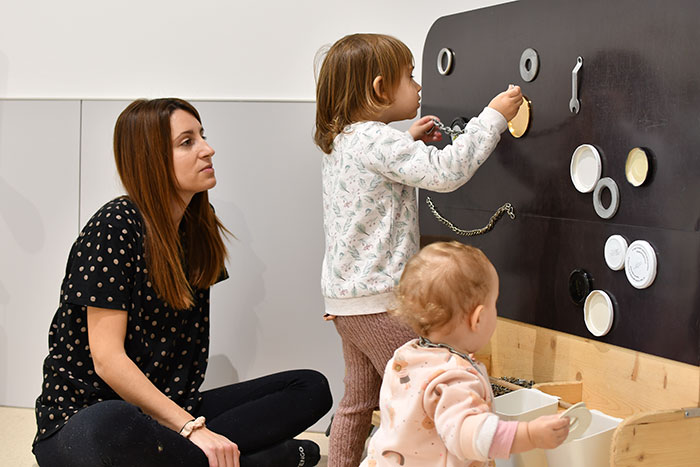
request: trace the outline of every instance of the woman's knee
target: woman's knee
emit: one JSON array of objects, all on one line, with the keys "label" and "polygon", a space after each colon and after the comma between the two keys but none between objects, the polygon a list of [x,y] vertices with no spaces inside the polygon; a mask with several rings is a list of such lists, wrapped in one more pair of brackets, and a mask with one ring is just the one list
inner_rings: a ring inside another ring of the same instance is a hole
[{"label": "woman's knee", "polygon": [[49,438],[38,443],[35,449],[37,460],[42,467],[62,466],[91,467],[103,465],[109,465],[110,448],[114,447],[123,449],[126,444],[122,438],[125,432],[130,432],[137,417],[145,417],[136,407],[123,401],[104,401],[83,409],[71,417],[63,428]]},{"label": "woman's knee", "polygon": [[316,421],[328,412],[331,408],[333,403],[332,396],[327,378],[321,373],[315,370],[306,369],[300,370],[291,370],[294,383],[293,385],[298,393],[296,397],[300,406],[304,406],[305,412]]},{"label": "woman's knee", "polygon": [[324,414],[331,409],[333,402],[328,379],[321,373],[315,370],[300,370],[298,371],[303,372],[309,392],[315,394],[319,408],[323,410],[323,414]]},{"label": "woman's knee", "polygon": [[156,422],[141,411],[138,407],[121,400],[111,400],[98,403],[79,411],[71,421],[75,426],[68,430],[74,435],[82,438],[81,442],[88,446],[103,447],[108,444],[127,445],[143,437],[144,433],[150,431],[149,426]]}]

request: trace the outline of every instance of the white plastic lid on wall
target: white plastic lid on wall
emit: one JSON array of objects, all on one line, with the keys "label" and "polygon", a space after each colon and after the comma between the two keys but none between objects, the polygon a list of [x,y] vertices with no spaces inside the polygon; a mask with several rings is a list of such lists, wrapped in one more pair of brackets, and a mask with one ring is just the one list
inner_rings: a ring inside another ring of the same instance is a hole
[{"label": "white plastic lid on wall", "polygon": [[625,265],[625,261],[628,244],[627,240],[622,235],[611,235],[607,240],[604,247],[604,255],[606,263],[610,269],[617,271],[623,269]]},{"label": "white plastic lid on wall", "polygon": [[628,280],[636,289],[643,289],[648,287],[654,282],[657,272],[657,257],[654,248],[646,240],[638,240],[631,243],[627,250],[625,258],[625,272]]},{"label": "white plastic lid on wall", "polygon": [[579,192],[586,193],[593,191],[600,178],[602,171],[602,163],[600,155],[596,148],[592,145],[588,144],[582,144],[574,150],[571,160],[570,169],[570,173],[571,179],[575,187]]},{"label": "white plastic lid on wall", "polygon": [[598,337],[606,335],[612,327],[614,313],[614,309],[612,301],[609,295],[604,290],[593,290],[588,296],[584,304],[584,318],[586,326],[591,334]]}]

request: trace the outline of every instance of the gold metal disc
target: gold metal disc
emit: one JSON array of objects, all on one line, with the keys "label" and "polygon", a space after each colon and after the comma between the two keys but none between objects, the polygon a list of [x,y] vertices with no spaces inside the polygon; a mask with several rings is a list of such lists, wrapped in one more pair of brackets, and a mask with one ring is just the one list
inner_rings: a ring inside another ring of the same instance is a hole
[{"label": "gold metal disc", "polygon": [[513,137],[520,138],[525,135],[529,127],[531,108],[531,103],[527,97],[523,96],[522,103],[516,115],[512,120],[508,122],[508,128]]},{"label": "gold metal disc", "polygon": [[629,183],[636,187],[641,186],[647,179],[649,172],[649,161],[647,153],[641,148],[635,146],[628,154],[625,166],[625,172],[627,180]]}]

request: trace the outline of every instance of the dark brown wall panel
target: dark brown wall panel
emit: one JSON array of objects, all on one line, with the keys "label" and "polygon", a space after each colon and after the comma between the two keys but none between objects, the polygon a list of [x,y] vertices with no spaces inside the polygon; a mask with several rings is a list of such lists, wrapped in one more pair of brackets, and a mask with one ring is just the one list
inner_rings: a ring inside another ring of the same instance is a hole
[{"label": "dark brown wall panel", "polygon": [[[420,220],[423,239],[452,238],[481,247],[493,261],[501,276],[500,314],[510,318],[697,365],[700,361],[700,122],[700,3],[693,1],[525,0],[437,19],[427,36],[423,59],[423,115],[434,114],[447,123],[457,117],[472,117],[510,83],[519,85],[532,103],[532,121],[527,134],[519,140],[505,132],[497,149],[469,183],[451,194],[420,192]],[[594,144],[603,158],[602,177],[612,177],[620,189],[620,208],[612,219],[602,220],[594,211],[592,193],[579,193],[568,176],[572,151],[582,143]],[[658,257],[658,277],[648,289],[638,290],[628,283],[624,271],[611,271],[605,264],[602,247],[611,234],[623,234],[629,242],[642,238],[652,244]],[[582,306],[573,303],[568,294],[568,276],[576,267],[586,269],[594,278],[594,287],[607,291],[615,300],[615,320],[610,333],[597,339],[585,329]],[[515,205],[516,220],[504,217],[488,235],[468,238],[456,236],[434,218],[424,202],[429,195],[441,213],[461,228],[482,227],[497,208],[507,201]],[[626,182],[624,167],[628,151],[634,147],[647,147],[653,158],[652,178],[640,188]],[[526,83],[519,74],[520,55],[528,47],[538,50],[540,69],[535,81]],[[572,70],[579,55],[584,59],[579,82],[580,113],[569,111]],[[455,52],[454,70],[447,77],[437,73],[437,53],[445,46]]]}]

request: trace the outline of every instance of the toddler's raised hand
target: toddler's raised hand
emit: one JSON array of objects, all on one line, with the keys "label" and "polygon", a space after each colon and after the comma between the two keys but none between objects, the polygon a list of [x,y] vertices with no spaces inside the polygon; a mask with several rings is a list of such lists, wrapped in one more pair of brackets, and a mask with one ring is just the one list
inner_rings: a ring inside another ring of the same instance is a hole
[{"label": "toddler's raised hand", "polygon": [[433,120],[438,118],[429,114],[428,116],[424,116],[412,124],[408,131],[415,141],[420,140],[425,143],[436,142],[442,140],[442,134],[434,124]]},{"label": "toddler's raised hand", "polygon": [[568,435],[570,420],[568,417],[561,417],[558,415],[550,415],[546,416],[542,416],[528,423],[528,433],[531,441],[536,448],[551,449],[555,448],[564,442]]},{"label": "toddler's raised hand", "polygon": [[522,93],[519,86],[509,85],[509,88],[505,91],[499,94],[492,99],[488,106],[501,113],[505,117],[506,121],[509,121],[515,117],[522,102]]}]

